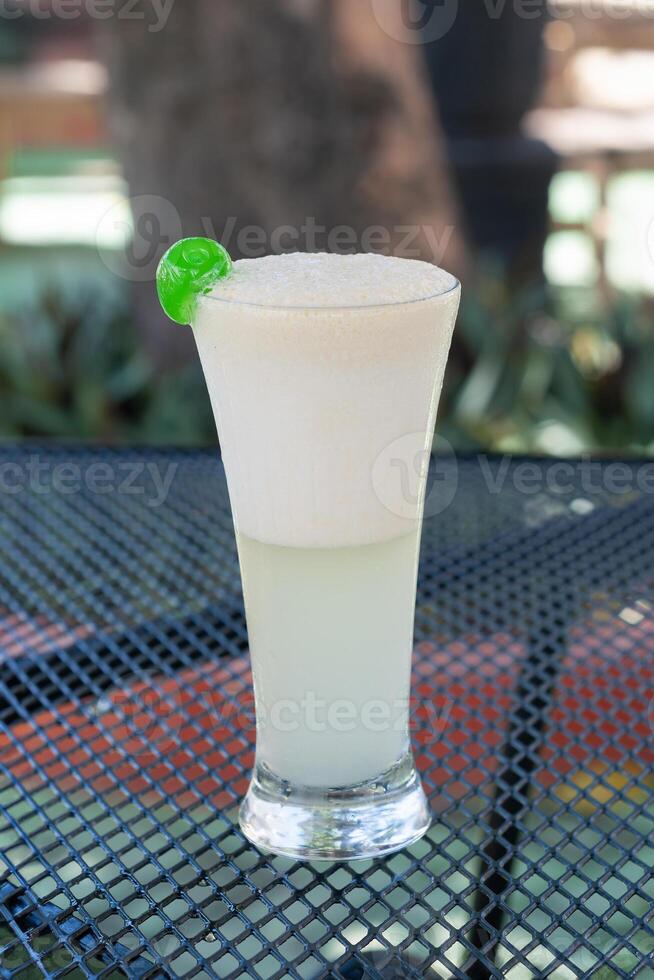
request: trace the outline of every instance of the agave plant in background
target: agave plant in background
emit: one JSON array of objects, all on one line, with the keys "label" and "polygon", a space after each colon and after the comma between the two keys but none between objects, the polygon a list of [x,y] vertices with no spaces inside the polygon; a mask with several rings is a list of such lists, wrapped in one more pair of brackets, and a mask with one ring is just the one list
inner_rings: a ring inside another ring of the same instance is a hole
[{"label": "agave plant in background", "polygon": [[47,289],[33,306],[0,321],[0,437],[7,438],[25,437],[181,444],[205,443],[212,438],[213,425],[198,373],[191,369],[166,378],[157,376],[143,354],[139,351],[128,308],[120,305],[115,296],[96,288],[87,292]]},{"label": "agave plant in background", "polygon": [[654,454],[654,300],[619,296],[610,306],[597,306],[595,297],[569,292],[554,294],[538,290],[526,291],[518,297],[509,298],[501,279],[488,280],[477,293],[466,297],[458,323],[441,413],[441,431],[455,446],[512,452],[576,455],[584,452]]},{"label": "agave plant in background", "polygon": [[[553,295],[538,289],[511,294],[501,274],[485,276],[476,290],[468,290],[459,319],[441,403],[439,431],[456,449],[572,455],[587,452],[654,454],[654,300],[620,296],[608,307],[597,306],[594,297],[569,291]],[[114,294],[96,287],[85,292],[50,289],[19,315],[0,319],[0,438],[28,437],[201,446],[215,441],[215,429],[199,365],[164,375],[156,373],[140,349],[129,310]]]}]

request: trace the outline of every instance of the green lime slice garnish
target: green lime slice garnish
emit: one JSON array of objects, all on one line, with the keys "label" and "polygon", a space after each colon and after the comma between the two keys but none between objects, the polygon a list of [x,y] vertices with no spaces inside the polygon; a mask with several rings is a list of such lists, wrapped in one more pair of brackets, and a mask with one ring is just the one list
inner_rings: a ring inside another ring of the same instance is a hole
[{"label": "green lime slice garnish", "polygon": [[159,300],[164,311],[170,319],[179,324],[190,324],[193,319],[198,296],[208,293],[218,280],[228,277],[232,267],[232,261],[226,249],[216,241],[199,237],[184,239],[174,244],[165,254],[159,264],[156,277]]}]

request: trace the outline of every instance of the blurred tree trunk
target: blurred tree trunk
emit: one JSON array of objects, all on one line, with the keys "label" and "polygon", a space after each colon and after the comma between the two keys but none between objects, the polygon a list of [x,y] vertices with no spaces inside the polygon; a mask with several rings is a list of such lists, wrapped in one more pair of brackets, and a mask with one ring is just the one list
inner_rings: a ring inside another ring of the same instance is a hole
[{"label": "blurred tree trunk", "polygon": [[[370,4],[343,0],[177,0],[161,30],[154,10],[149,21],[114,17],[100,23],[100,43],[110,76],[109,112],[113,133],[130,190],[136,227],[135,243],[125,257],[124,275],[133,282],[137,317],[145,345],[160,366],[170,367],[186,359],[191,348],[190,332],[166,328],[154,297],[153,278],[157,260],[171,241],[184,235],[207,235],[221,239],[235,258],[293,249],[349,251],[365,248],[405,253],[448,264],[447,245],[455,267],[459,256],[449,185],[436,140],[424,139],[435,128],[418,79],[416,48],[389,38],[376,22]],[[385,228],[385,236],[362,237],[371,226]]]}]

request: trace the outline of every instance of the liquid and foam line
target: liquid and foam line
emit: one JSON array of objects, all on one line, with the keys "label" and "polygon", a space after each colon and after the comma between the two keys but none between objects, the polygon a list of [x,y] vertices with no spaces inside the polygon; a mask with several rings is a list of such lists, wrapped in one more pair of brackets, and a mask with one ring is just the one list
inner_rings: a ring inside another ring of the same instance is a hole
[{"label": "liquid and foam line", "polygon": [[[195,239],[177,244],[162,262],[158,289],[165,309],[177,320],[191,320],[218,427],[237,532],[267,544],[307,548],[349,547],[387,541],[413,532],[419,525],[422,503],[419,493],[407,499],[408,483],[401,475],[416,466],[416,433],[429,448],[459,297],[455,278],[428,263],[369,254],[350,256],[296,253],[232,263],[220,245]],[[376,459],[391,445],[398,447],[385,470],[371,477]]]}]

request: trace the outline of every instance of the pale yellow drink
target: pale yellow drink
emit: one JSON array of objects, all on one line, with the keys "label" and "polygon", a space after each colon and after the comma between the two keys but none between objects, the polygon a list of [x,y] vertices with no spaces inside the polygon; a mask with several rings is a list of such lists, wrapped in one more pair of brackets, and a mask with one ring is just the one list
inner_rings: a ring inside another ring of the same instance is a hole
[{"label": "pale yellow drink", "polygon": [[[245,832],[256,842],[290,854],[343,856],[391,850],[423,832],[428,824],[426,805],[412,762],[407,732],[417,563],[424,497],[424,478],[407,494],[406,474],[416,474],[416,452],[429,449],[459,298],[459,286],[452,276],[428,264],[378,256],[290,255],[235,263],[233,274],[199,302],[193,326],[217,422],[236,527],[243,582],[257,709],[257,768],[241,817]],[[356,804],[339,824],[336,801],[344,795]],[[386,802],[369,813],[370,801],[387,788]],[[361,827],[373,825],[375,812],[386,815],[367,838]],[[360,803],[366,811],[359,828],[353,814]],[[325,800],[332,808],[325,826]]]},{"label": "pale yellow drink", "polygon": [[408,750],[408,708],[419,535],[415,532],[377,544],[329,549],[291,548],[262,544],[239,534],[238,542],[257,695],[258,751],[273,771],[303,786],[328,787],[358,784],[389,770]]}]

